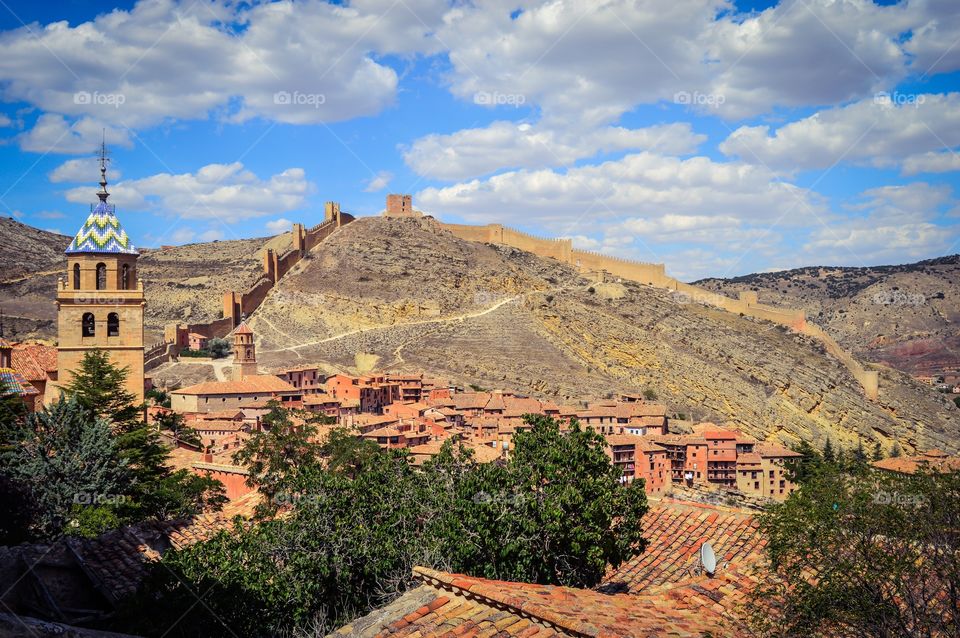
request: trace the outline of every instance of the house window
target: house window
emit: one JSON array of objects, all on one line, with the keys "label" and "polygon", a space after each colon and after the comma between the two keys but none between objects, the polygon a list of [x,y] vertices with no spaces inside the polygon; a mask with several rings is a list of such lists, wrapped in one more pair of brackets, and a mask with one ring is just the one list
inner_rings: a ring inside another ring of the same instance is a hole
[{"label": "house window", "polygon": [[82,337],[95,337],[95,319],[93,313],[83,313],[82,320]]},{"label": "house window", "polygon": [[73,267],[73,290],[80,290],[80,276],[81,269],[79,263],[75,263]]},{"label": "house window", "polygon": [[123,264],[121,271],[121,289],[126,290],[130,288],[129,281],[130,277],[129,268],[129,264]]},{"label": "house window", "polygon": [[96,267],[96,290],[102,290],[106,288],[106,267],[104,263],[99,263]]},{"label": "house window", "polygon": [[117,313],[109,313],[107,321],[107,333],[108,337],[115,337],[119,336],[119,317]]}]

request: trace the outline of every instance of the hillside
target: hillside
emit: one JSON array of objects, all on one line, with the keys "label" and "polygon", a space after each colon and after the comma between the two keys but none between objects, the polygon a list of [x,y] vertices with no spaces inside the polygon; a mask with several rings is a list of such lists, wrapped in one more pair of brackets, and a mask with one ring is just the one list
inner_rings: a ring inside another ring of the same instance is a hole
[{"label": "hillside", "polygon": [[863,268],[811,267],[779,272],[748,275],[730,279],[705,279],[695,284],[731,296],[742,290],[759,291],[761,299],[773,304],[804,308],[809,317],[826,329],[845,347],[864,360],[883,363],[913,374],[960,370],[960,254],[912,264]]},{"label": "hillside", "polygon": [[329,370],[424,369],[445,375],[462,385],[514,389],[548,397],[577,398],[650,388],[671,406],[671,411],[699,419],[734,422],[760,438],[774,436],[788,442],[801,438],[823,441],[828,435],[850,446],[859,438],[890,445],[895,438],[905,447],[960,449],[955,427],[960,411],[941,396],[894,370],[881,370],[881,399],[877,404],[864,399],[862,389],[839,362],[824,353],[818,342],[774,325],[697,304],[683,303],[669,292],[629,282],[594,284],[564,265],[511,248],[463,241],[436,227],[430,220],[363,218],[339,230],[283,279],[252,318],[262,368],[319,362]]},{"label": "hillside", "polygon": [[[688,301],[663,290],[630,282],[595,284],[561,263],[512,248],[461,240],[426,219],[363,218],[343,227],[315,249],[279,282],[253,318],[262,368],[316,363],[328,370],[366,371],[373,369],[428,370],[463,385],[513,389],[541,396],[572,399],[604,396],[619,391],[654,390],[675,414],[737,424],[760,438],[777,437],[788,443],[803,438],[821,442],[828,436],[847,445],[877,440],[889,447],[895,439],[907,448],[960,450],[956,427],[960,412],[944,398],[898,372],[882,368],[880,402],[869,402],[849,372],[814,340],[775,325]],[[140,270],[146,286],[148,341],[158,337],[163,325],[174,320],[204,321],[220,317],[223,290],[247,288],[261,273],[261,250],[268,245],[283,250],[284,236],[271,239],[228,241],[144,251]],[[0,304],[9,315],[18,315],[16,339],[32,334],[55,339],[53,294],[67,239],[11,222],[5,228],[4,239],[12,245],[24,245],[39,256],[35,264],[14,258],[7,268],[33,272],[0,282]],[[151,373],[157,382],[196,381],[213,372],[184,364],[169,364]],[[765,301],[803,306],[788,295],[760,291]],[[953,294],[944,290],[944,305],[929,304],[946,312]],[[843,303],[838,285],[830,278],[838,307]],[[873,294],[850,289],[852,295]],[[954,267],[955,262],[930,267]]]},{"label": "hillside", "polygon": [[[145,283],[147,304],[145,320],[147,344],[161,339],[164,324],[177,320],[208,321],[222,316],[222,291],[247,288],[256,281],[262,270],[260,249],[271,240],[262,238],[186,245],[153,250],[141,249],[138,274]],[[66,261],[63,253],[71,238],[30,227],[10,219],[1,219],[0,224],[0,262],[0,306],[4,311],[10,336],[17,339],[56,340],[56,309],[54,301],[57,279],[66,273]]]}]

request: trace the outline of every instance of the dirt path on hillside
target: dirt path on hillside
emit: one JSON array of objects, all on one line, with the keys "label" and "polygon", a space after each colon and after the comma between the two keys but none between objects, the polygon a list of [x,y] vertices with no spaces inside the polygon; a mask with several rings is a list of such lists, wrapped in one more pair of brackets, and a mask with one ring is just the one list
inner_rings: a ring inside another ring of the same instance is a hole
[{"label": "dirt path on hillside", "polygon": [[[493,312],[506,305],[517,301],[531,293],[523,293],[507,298],[483,310],[460,314],[448,317],[410,322],[406,322],[399,324],[380,326],[364,329],[357,329],[315,341],[303,343],[295,346],[259,351],[265,354],[269,353],[292,352],[300,356],[298,350],[304,348],[323,344],[366,332],[401,327],[449,323],[481,317]],[[261,319],[279,333],[285,334],[281,331],[275,329],[265,317]]]}]

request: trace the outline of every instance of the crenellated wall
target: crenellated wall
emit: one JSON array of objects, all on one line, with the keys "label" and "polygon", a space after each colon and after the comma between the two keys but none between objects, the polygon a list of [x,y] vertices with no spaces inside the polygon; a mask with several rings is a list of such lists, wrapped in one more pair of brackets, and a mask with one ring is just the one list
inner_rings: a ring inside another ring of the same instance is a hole
[{"label": "crenellated wall", "polygon": [[176,356],[180,351],[176,348],[179,334],[194,332],[209,338],[221,338],[226,336],[238,325],[242,316],[251,314],[259,307],[275,284],[297,264],[309,251],[328,237],[341,226],[354,221],[354,217],[341,211],[338,202],[326,202],[325,207],[325,220],[309,229],[298,223],[293,224],[289,236],[291,248],[281,255],[269,248],[263,251],[263,275],[245,292],[231,291],[223,292],[223,318],[206,323],[186,324],[173,323],[166,326],[164,332],[164,344],[170,344],[173,348],[162,351],[159,343],[152,352],[151,367],[155,366]]},{"label": "crenellated wall", "polygon": [[674,291],[690,302],[698,302],[718,307],[731,312],[783,325],[819,340],[828,352],[842,362],[864,389],[865,395],[872,400],[877,400],[879,379],[876,371],[867,370],[817,325],[808,322],[803,310],[773,307],[759,303],[757,293],[753,291],[741,292],[739,298],[735,299],[682,282],[666,274],[664,264],[637,262],[589,251],[573,249],[571,239],[542,239],[496,224],[477,226],[436,222],[442,227],[461,239],[506,245],[530,252],[542,257],[549,257],[570,265],[587,275],[607,274]]}]

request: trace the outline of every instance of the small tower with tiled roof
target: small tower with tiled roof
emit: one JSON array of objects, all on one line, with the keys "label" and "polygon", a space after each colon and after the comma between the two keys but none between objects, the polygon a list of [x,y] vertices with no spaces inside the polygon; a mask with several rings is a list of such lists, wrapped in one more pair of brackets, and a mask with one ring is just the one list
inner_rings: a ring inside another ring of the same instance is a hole
[{"label": "small tower with tiled roof", "polygon": [[257,375],[257,367],[254,334],[251,328],[247,325],[245,316],[242,316],[240,323],[234,332],[234,348],[233,379],[238,380],[244,377]]},{"label": "small tower with tiled roof", "polygon": [[[69,384],[84,355],[91,350],[106,351],[115,365],[127,369],[126,389],[140,401],[144,395],[144,347],[143,318],[145,306],[143,286],[137,275],[138,253],[116,215],[114,206],[108,203],[106,164],[108,160],[106,148],[102,144],[99,156],[101,177],[97,203],[66,250],[67,275],[58,281],[57,301],[58,311],[58,363],[57,386]],[[47,403],[59,397],[59,392],[45,392]]]}]

